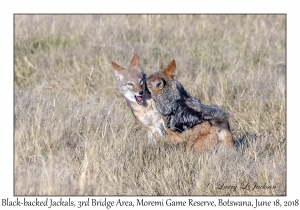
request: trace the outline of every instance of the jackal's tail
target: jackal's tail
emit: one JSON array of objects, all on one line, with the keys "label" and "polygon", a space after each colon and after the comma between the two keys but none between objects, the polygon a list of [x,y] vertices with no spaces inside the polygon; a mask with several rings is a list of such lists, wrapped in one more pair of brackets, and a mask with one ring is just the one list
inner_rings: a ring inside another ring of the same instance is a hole
[{"label": "jackal's tail", "polygon": [[225,129],[230,129],[228,124],[229,118],[228,113],[227,113],[220,107],[215,105],[209,106],[201,104],[201,110],[203,118],[203,119],[208,121],[213,125],[220,127],[227,128]]}]

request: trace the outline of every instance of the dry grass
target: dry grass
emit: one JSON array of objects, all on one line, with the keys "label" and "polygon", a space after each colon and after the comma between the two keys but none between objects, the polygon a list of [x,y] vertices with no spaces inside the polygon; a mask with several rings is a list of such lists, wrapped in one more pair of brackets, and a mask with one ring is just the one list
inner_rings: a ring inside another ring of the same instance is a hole
[{"label": "dry grass", "polygon": [[[286,195],[286,105],[285,101],[286,85],[285,75],[286,19],[285,15],[103,15],[15,15],[15,56],[14,60],[15,90],[15,164],[14,195]],[[199,99],[205,104],[217,104],[229,112],[236,148],[232,151],[224,151],[219,148],[200,154],[186,152],[184,145],[161,142],[154,143],[147,140],[144,129],[137,125],[124,99],[118,93],[116,81],[110,62],[112,60],[124,66],[128,65],[135,50],[140,55],[140,66],[148,75],[166,65],[171,59],[175,59],[177,64],[176,77],[192,95]],[[241,190],[242,183],[277,186],[275,189],[262,189]],[[237,186],[236,190],[230,189],[218,189],[223,181],[226,185]]]}]

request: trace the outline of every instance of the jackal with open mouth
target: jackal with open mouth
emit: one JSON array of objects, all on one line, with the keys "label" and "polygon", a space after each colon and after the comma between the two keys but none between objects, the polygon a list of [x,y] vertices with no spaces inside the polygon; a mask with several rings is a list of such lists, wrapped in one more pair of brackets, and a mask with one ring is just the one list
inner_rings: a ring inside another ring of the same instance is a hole
[{"label": "jackal with open mouth", "polygon": [[146,86],[146,74],[139,68],[138,63],[138,56],[135,52],[128,68],[124,68],[112,61],[112,65],[115,71],[116,76],[118,81],[119,92],[126,98],[127,104],[130,108],[135,118],[137,123],[144,126],[148,129],[148,137],[152,139],[154,136],[158,136],[162,137],[169,133],[168,140],[175,142],[180,142],[182,141],[175,132],[173,132],[169,129],[166,126],[162,115],[157,111],[155,103],[152,98]]}]

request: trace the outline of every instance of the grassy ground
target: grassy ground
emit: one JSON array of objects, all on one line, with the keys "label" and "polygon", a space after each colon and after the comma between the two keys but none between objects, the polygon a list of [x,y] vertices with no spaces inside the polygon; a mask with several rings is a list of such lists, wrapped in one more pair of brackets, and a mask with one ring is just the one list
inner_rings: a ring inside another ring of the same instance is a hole
[{"label": "grassy ground", "polygon": [[[15,87],[15,130],[14,191],[15,195],[286,195],[286,105],[285,101],[286,87],[285,57],[286,39],[286,17],[282,15],[92,15],[15,15],[14,73]],[[224,151],[217,148],[201,154],[189,153],[182,144],[175,145],[167,142],[149,142],[145,134],[145,130],[136,124],[131,112],[118,92],[116,81],[110,62],[112,60],[124,67],[129,65],[133,52],[138,52],[140,59],[140,66],[148,75],[167,65],[172,59],[176,60],[177,68],[176,77],[191,94],[205,104],[217,104],[230,113],[230,121],[236,146],[233,151]],[[255,185],[263,186],[259,190]]]}]

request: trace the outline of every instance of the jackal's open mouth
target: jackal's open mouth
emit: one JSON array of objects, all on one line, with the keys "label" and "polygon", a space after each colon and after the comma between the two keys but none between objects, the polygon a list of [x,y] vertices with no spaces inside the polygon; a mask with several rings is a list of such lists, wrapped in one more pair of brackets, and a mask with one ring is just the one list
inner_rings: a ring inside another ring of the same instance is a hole
[{"label": "jackal's open mouth", "polygon": [[138,104],[141,105],[143,103],[142,96],[135,96],[135,98]]}]

